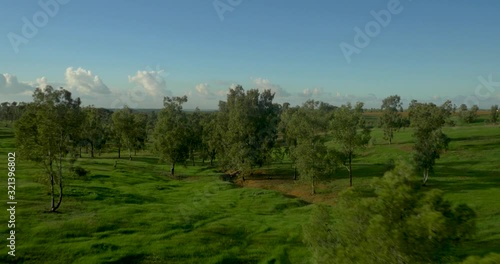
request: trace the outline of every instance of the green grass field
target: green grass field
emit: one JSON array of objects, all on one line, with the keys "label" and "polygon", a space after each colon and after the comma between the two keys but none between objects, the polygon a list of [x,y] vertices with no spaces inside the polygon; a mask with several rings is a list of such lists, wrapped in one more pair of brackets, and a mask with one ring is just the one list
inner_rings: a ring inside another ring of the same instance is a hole
[{"label": "green grass field", "polygon": [[[217,172],[206,166],[179,166],[175,171],[184,177],[180,180],[165,177],[166,164],[159,164],[156,157],[148,153],[140,153],[131,161],[122,158],[114,169],[116,153],[106,153],[92,160],[86,155],[76,163],[92,172],[87,178],[65,177],[65,197],[58,213],[48,213],[50,198],[41,170],[36,164],[16,158],[16,257],[7,256],[8,212],[0,213],[0,233],[6,238],[0,257],[0,263],[309,263],[310,254],[302,241],[302,224],[308,221],[311,209],[316,205],[275,190],[244,187],[221,181]],[[500,126],[473,125],[445,128],[445,132],[452,140],[449,149],[437,162],[435,173],[429,178],[428,188],[444,189],[447,198],[456,203],[465,202],[477,212],[478,233],[476,238],[459,251],[456,255],[485,255],[490,252],[500,253]],[[354,161],[354,186],[367,184],[371,178],[382,176],[390,159],[410,159],[412,146],[411,129],[403,130],[396,134],[393,144],[389,145],[382,138],[382,131],[375,129],[372,133],[372,144]],[[12,129],[1,127],[0,132],[0,155],[3,186],[7,186],[7,152],[16,151]],[[319,186],[318,197],[331,197],[348,186],[347,172],[341,170],[329,181]],[[290,170],[290,164],[274,164],[264,169],[269,174]],[[280,188],[308,188],[307,184],[288,180]],[[7,187],[2,197],[7,201]],[[275,183],[268,180],[268,186]]]}]

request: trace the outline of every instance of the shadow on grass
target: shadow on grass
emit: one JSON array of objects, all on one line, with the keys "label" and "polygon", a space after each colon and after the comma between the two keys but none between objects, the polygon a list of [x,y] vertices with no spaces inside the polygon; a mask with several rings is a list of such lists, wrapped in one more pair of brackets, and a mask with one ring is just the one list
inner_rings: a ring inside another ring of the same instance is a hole
[{"label": "shadow on grass", "polygon": [[134,255],[130,255],[124,256],[115,261],[112,261],[104,262],[102,263],[111,264],[120,264],[124,263],[135,264],[143,263],[145,256],[144,254],[132,254]]},{"label": "shadow on grass", "polygon": [[84,199],[100,201],[109,200],[116,204],[124,203],[127,204],[141,204],[158,201],[154,197],[136,194],[128,193],[123,193],[115,189],[110,188],[106,187],[102,187],[90,186],[92,187],[79,188],[75,188],[69,189],[66,193],[66,197],[72,197],[80,199]]},{"label": "shadow on grass", "polygon": [[500,141],[495,142],[487,141],[483,141],[485,142],[480,144],[478,143],[466,144],[462,144],[455,147],[455,149],[465,149],[474,151],[491,150],[496,150],[500,149]]},{"label": "shadow on grass", "polygon": [[[353,177],[370,177],[368,178],[376,177],[380,177],[384,175],[384,173],[390,169],[388,165],[386,164],[353,164],[352,167],[353,173]],[[348,177],[348,175],[347,171],[343,168],[339,168],[339,169],[343,169],[345,175]]]},{"label": "shadow on grass", "polygon": [[498,140],[498,138],[494,135],[482,135],[480,136],[471,136],[455,137],[450,140],[455,141],[462,141],[479,140],[485,140],[483,141],[492,140]]},{"label": "shadow on grass", "polygon": [[[156,157],[152,157],[136,156],[132,156],[132,161],[139,162],[143,162],[152,165],[159,165],[159,159]],[[128,157],[126,160],[128,161]]]},{"label": "shadow on grass", "polygon": [[0,133],[0,139],[8,139],[14,141],[13,138],[14,137],[13,133]]},{"label": "shadow on grass", "polygon": [[90,178],[94,180],[94,179],[97,180],[101,180],[110,178],[110,176],[106,175],[102,175],[98,174],[96,175],[92,175]]},{"label": "shadow on grass", "polygon": [[500,239],[493,239],[489,240],[474,240],[466,242],[462,248],[457,249],[458,256],[462,258],[464,258],[468,256],[482,256],[486,255],[490,253],[495,253],[500,254],[500,247],[493,245],[500,245]]},{"label": "shadow on grass", "polygon": [[195,174],[201,174],[199,173],[209,172],[211,174],[218,173],[215,171],[218,169],[214,166],[206,165],[202,165],[202,167],[198,168],[195,172]]},{"label": "shadow on grass", "polygon": [[[435,175],[430,176],[428,185],[447,191],[458,192],[466,190],[481,190],[500,187],[500,177],[498,177],[498,171],[467,169],[473,165],[477,165],[477,162],[465,161],[463,162],[449,162],[441,164],[435,168]],[[439,179],[439,182],[432,181],[433,178]],[[465,177],[462,179],[457,179],[457,177]]]}]

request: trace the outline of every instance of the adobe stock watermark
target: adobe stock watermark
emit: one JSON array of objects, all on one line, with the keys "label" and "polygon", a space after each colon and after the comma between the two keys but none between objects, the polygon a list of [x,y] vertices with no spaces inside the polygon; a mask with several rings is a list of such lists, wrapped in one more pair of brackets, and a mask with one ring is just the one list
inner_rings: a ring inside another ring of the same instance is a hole
[{"label": "adobe stock watermark", "polygon": [[213,6],[215,10],[218,15],[221,22],[224,21],[224,13],[229,12],[233,12],[236,7],[240,5],[243,1],[244,0],[214,0],[213,2]]},{"label": "adobe stock watermark", "polygon": [[469,105],[479,105],[480,101],[484,101],[489,99],[493,97],[498,88],[500,88],[500,82],[497,82],[493,81],[493,75],[491,74],[490,73],[487,79],[483,76],[479,76],[478,79],[479,83],[476,87],[473,96],[469,96],[465,99],[464,100],[464,104]]},{"label": "adobe stock watermark", "polygon": [[390,23],[392,21],[392,17],[401,13],[404,9],[399,0],[390,0],[387,4],[387,8],[379,11],[371,10],[370,13],[373,19],[365,24],[364,28],[354,27],[355,34],[352,45],[346,42],[341,42],[339,45],[342,52],[348,64],[350,64],[352,60],[352,55],[361,53],[362,49],[366,48],[370,44],[372,39],[376,37],[381,33],[382,29],[387,27]]},{"label": "adobe stock watermark", "polygon": [[23,23],[21,27],[20,34],[12,32],[7,33],[7,37],[15,53],[18,54],[21,44],[28,45],[29,40],[33,38],[38,34],[39,30],[47,25],[49,21],[49,18],[53,18],[60,12],[60,7],[65,5],[71,1],[69,0],[39,0],[38,4],[41,9],[34,13],[30,20],[25,16],[21,19]]}]

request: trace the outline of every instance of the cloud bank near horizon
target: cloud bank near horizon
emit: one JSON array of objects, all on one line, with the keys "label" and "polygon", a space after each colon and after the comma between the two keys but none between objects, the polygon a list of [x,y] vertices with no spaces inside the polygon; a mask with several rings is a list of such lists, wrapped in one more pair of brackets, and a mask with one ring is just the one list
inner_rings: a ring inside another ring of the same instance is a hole
[{"label": "cloud bank near horizon", "polygon": [[[33,90],[38,87],[44,88],[47,84],[56,87],[63,87],[73,93],[75,97],[81,97],[84,105],[94,105],[107,108],[120,108],[126,105],[133,108],[161,108],[164,96],[177,96],[188,95],[188,102],[184,108],[191,109],[198,107],[202,109],[217,109],[219,100],[225,100],[228,90],[237,85],[231,82],[220,80],[195,84],[192,89],[188,89],[182,93],[178,94],[168,89],[166,78],[167,74],[162,70],[137,71],[134,75],[128,75],[127,80],[132,87],[124,89],[112,88],[98,75],[87,69],[80,67],[69,67],[64,71],[64,82],[53,82],[44,76],[38,78],[34,81],[19,81],[16,75],[9,73],[0,74],[0,94],[4,101],[30,101]],[[263,77],[251,77],[247,86],[243,85],[244,89],[257,89],[261,91],[268,89],[275,93],[275,102],[280,103],[288,102],[292,105],[300,105],[310,99],[327,102],[334,105],[341,105],[349,102],[354,103],[359,101],[364,102],[367,108],[379,108],[384,97],[372,93],[365,95],[358,95],[336,92],[320,87],[305,88],[300,92],[291,92],[281,85]],[[489,96],[475,96],[473,88],[470,95],[461,95],[450,97],[436,95],[422,98],[413,98],[400,94],[406,107],[412,99],[439,104],[449,100],[458,105],[464,103],[470,106],[476,104],[485,109],[500,101],[500,89],[494,87]]]}]

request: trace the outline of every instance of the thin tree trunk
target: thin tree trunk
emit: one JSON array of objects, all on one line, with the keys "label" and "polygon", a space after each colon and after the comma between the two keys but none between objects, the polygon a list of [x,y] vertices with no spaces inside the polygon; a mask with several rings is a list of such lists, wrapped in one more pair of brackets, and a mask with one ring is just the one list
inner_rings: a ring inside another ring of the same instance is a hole
[{"label": "thin tree trunk", "polygon": [[[52,160],[50,160],[49,163],[49,172],[50,176],[51,192],[51,210],[53,209],[55,205],[54,194],[54,174],[52,168]],[[51,159],[50,156],[51,155],[49,150],[49,159]]]},{"label": "thin tree trunk", "polygon": [[122,158],[121,157],[121,147],[118,147],[118,159]]},{"label": "thin tree trunk", "polygon": [[59,196],[58,204],[52,207],[52,212],[55,212],[60,206],[62,202],[63,195],[63,191],[62,174],[62,150],[60,150],[58,170],[59,178],[59,189],[60,191]]},{"label": "thin tree trunk", "polygon": [[82,147],[80,144],[79,149],[79,158],[82,158]]},{"label": "thin tree trunk", "polygon": [[93,142],[90,142],[91,146],[91,158],[94,158],[94,146]]},{"label": "thin tree trunk", "polygon": [[210,166],[213,166],[213,160],[215,159],[216,153],[217,152],[213,151],[212,152],[210,156]]},{"label": "thin tree trunk", "polygon": [[424,171],[424,173],[423,186],[425,186],[427,182],[429,173],[429,169],[427,168],[425,168]]},{"label": "thin tree trunk", "polygon": [[352,187],[352,155],[353,154],[349,153],[349,167],[348,172],[349,170],[350,187]]}]

